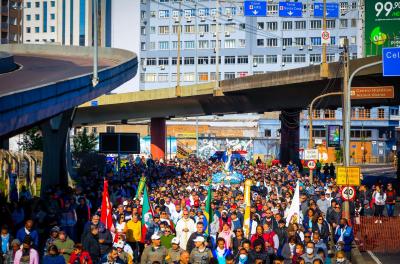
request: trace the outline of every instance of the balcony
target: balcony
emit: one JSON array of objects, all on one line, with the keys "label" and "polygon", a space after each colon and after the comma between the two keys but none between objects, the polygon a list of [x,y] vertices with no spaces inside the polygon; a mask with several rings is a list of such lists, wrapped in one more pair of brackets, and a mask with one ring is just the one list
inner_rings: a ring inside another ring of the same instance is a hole
[{"label": "balcony", "polygon": [[1,26],[0,27],[2,31],[8,31],[8,23],[6,22],[1,22]]},{"label": "balcony", "polygon": [[2,6],[0,7],[1,13],[1,14],[7,16],[8,14],[8,6]]}]

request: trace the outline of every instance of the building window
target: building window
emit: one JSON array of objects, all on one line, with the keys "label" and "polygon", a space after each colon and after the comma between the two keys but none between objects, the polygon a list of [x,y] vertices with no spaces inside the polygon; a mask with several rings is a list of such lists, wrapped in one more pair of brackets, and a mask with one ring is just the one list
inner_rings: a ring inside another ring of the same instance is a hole
[{"label": "building window", "polygon": [[293,26],[292,21],[283,21],[282,24],[282,30],[292,30]]},{"label": "building window", "polygon": [[246,24],[242,23],[240,23],[239,26],[239,30],[245,30],[246,28]]},{"label": "building window", "polygon": [[288,47],[292,46],[292,42],[293,42],[292,38],[282,38],[282,46]]},{"label": "building window", "polygon": [[195,80],[195,74],[192,72],[186,72],[188,73],[184,73],[183,77],[183,81],[186,82],[194,82]]},{"label": "building window", "polygon": [[31,15],[29,13],[27,16],[26,14],[26,19],[27,21],[31,21]]},{"label": "building window", "polygon": [[330,46],[331,45],[336,45],[336,38],[333,36],[331,36]]},{"label": "building window", "polygon": [[208,72],[199,72],[198,75],[198,81],[201,82],[205,82],[209,81],[209,79]]},{"label": "building window", "polygon": [[199,25],[199,32],[202,33],[208,33],[209,31],[209,25],[207,24],[203,24]]},{"label": "building window", "polygon": [[346,12],[348,9],[348,2],[340,2],[340,11],[342,14]]},{"label": "building window", "polygon": [[385,117],[385,109],[383,108],[378,108],[378,119],[384,119]]},{"label": "building window", "polygon": [[270,138],[272,135],[271,129],[265,129],[264,132],[264,137]]},{"label": "building window", "polygon": [[115,133],[115,126],[106,126],[106,132],[109,133]]},{"label": "building window", "polygon": [[168,73],[159,73],[158,76],[158,81],[161,82],[168,82]]},{"label": "building window", "polygon": [[299,38],[295,38],[295,45],[298,46],[305,46],[306,44],[306,38],[304,37],[297,37]]},{"label": "building window", "polygon": [[51,33],[54,33],[55,31],[55,26],[51,26],[50,29]]},{"label": "building window", "polygon": [[278,42],[277,38],[267,38],[266,41],[266,46],[269,47],[276,47],[278,46]]},{"label": "building window", "polygon": [[[216,46],[216,40],[211,40],[210,42],[210,46],[211,48],[215,48]],[[221,40],[218,41],[219,45],[218,45],[220,49],[221,47]]]},{"label": "building window", "polygon": [[235,56],[225,56],[224,61],[225,64],[235,64],[236,62]]},{"label": "building window", "polygon": [[208,65],[209,63],[209,58],[207,57],[198,57],[198,64],[201,65]]},{"label": "building window", "polygon": [[[178,47],[178,42],[176,41],[172,41],[172,49],[176,50]],[[180,47],[182,48],[182,40],[180,43]]]},{"label": "building window", "polygon": [[397,108],[395,109],[390,109],[390,115],[398,116],[399,114],[399,109]]},{"label": "building window", "polygon": [[156,44],[155,42],[149,42],[149,50],[155,50]]},{"label": "building window", "polygon": [[236,30],[236,24],[232,23],[228,23],[230,24],[226,24],[225,27],[225,31],[230,33],[234,33]]},{"label": "building window", "polygon": [[351,19],[351,27],[357,27],[357,19]]},{"label": "building window", "polygon": [[264,39],[257,39],[257,46],[260,47],[264,47]]},{"label": "building window", "polygon": [[266,63],[269,64],[276,64],[277,62],[277,55],[266,55]]},{"label": "building window", "polygon": [[292,55],[290,54],[284,54],[286,55],[282,55],[282,63],[292,63]]},{"label": "building window", "polygon": [[171,28],[173,28],[173,32],[175,35],[176,33],[177,35],[179,28],[181,33],[182,31],[182,26],[175,25]]},{"label": "building window", "polygon": [[194,65],[195,63],[194,57],[185,57],[184,60],[184,64],[187,65]]},{"label": "building window", "polygon": [[334,62],[336,58],[335,54],[327,54],[326,56],[327,62]]},{"label": "building window", "polygon": [[295,29],[299,30],[306,29],[306,21],[295,21]]},{"label": "building window", "polygon": [[313,129],[312,134],[313,137],[316,138],[325,138],[326,136],[326,130],[324,129]]},{"label": "building window", "polygon": [[238,56],[237,61],[238,64],[248,64],[248,56]]},{"label": "building window", "polygon": [[371,138],[372,136],[372,131],[370,130],[351,130],[350,133],[350,137],[353,138]]},{"label": "building window", "polygon": [[369,119],[371,118],[370,109],[360,108],[358,111],[358,118],[363,119]]},{"label": "building window", "polygon": [[155,34],[156,32],[156,27],[155,26],[151,26],[150,29],[150,34]]},{"label": "building window", "polygon": [[278,27],[278,23],[276,22],[266,22],[266,30],[269,31],[277,31]]},{"label": "building window", "polygon": [[321,54],[310,54],[310,63],[320,63],[321,61]]},{"label": "building window", "polygon": [[[159,34],[162,35],[169,34],[169,26],[159,26]],[[144,35],[146,34],[141,34]]]},{"label": "building window", "polygon": [[322,21],[320,20],[311,20],[310,23],[310,28],[313,29],[321,29],[322,27]]},{"label": "building window", "polygon": [[258,22],[257,25],[257,29],[262,30],[264,29],[264,24],[265,26],[264,22]]},{"label": "building window", "polygon": [[30,27],[26,27],[26,33],[31,33],[31,28]]},{"label": "building window", "polygon": [[324,118],[327,119],[334,119],[335,117],[335,110],[331,110],[327,109],[329,110],[324,110]]},{"label": "building window", "polygon": [[225,80],[234,79],[235,79],[235,73],[233,72],[225,72],[224,77]]},{"label": "building window", "polygon": [[254,55],[253,58],[253,64],[264,64],[264,56],[262,55]]},{"label": "building window", "polygon": [[267,15],[276,15],[278,12],[278,5],[276,4],[268,4],[267,7]]},{"label": "building window", "polygon": [[36,8],[40,8],[40,2],[35,2],[35,6]]},{"label": "building window", "polygon": [[[173,57],[171,63],[173,65],[177,65],[177,57]],[[182,65],[182,61],[183,63],[182,58],[181,56],[180,58],[179,62],[180,60],[180,65]]]},{"label": "building window", "polygon": [[239,47],[241,48],[245,48],[246,44],[246,40],[244,39],[239,39]]},{"label": "building window", "polygon": [[169,10],[160,10],[159,13],[159,18],[169,18],[170,14],[169,15]]},{"label": "building window", "polygon": [[197,48],[202,49],[208,49],[209,47],[209,41],[207,40],[200,40],[198,43],[199,47]]},{"label": "building window", "polygon": [[323,43],[321,41],[321,37],[311,37],[310,40],[311,45],[315,46],[319,46]]},{"label": "building window", "polygon": [[39,27],[35,27],[35,33],[40,33],[40,28]]},{"label": "building window", "polygon": [[[214,64],[212,65],[216,64],[216,57],[215,56],[211,56],[210,59],[210,64]],[[219,56],[219,64],[221,64],[221,56]]]},{"label": "building window", "polygon": [[294,57],[294,62],[297,63],[304,63],[306,62],[306,58],[305,54],[295,54]]},{"label": "building window", "polygon": [[50,5],[51,7],[55,7],[55,1],[50,1]]},{"label": "building window", "polygon": [[31,2],[27,2],[26,4],[26,8],[31,8]]},{"label": "building window", "polygon": [[169,48],[169,42],[167,41],[160,41],[159,44],[159,50],[168,50]]},{"label": "building window", "polygon": [[50,13],[50,18],[51,20],[55,20],[55,14],[53,12],[51,15]]},{"label": "building window", "polygon": [[35,14],[35,20],[38,20],[36,21],[40,20],[40,15],[39,14]]},{"label": "building window", "polygon": [[186,41],[184,42],[185,44],[185,48],[188,49],[195,49],[195,42],[193,41]]},{"label": "building window", "polygon": [[141,42],[141,49],[142,51],[146,50],[146,43],[145,42]]},{"label": "building window", "polygon": [[[216,81],[216,73],[214,72],[210,72],[210,81]],[[221,80],[221,72],[219,72],[219,75],[218,80]]]},{"label": "building window", "polygon": [[193,25],[185,25],[185,33],[195,33],[195,26]]},{"label": "building window", "polygon": [[225,48],[235,48],[235,39],[227,39],[229,40],[225,40],[224,45]]},{"label": "building window", "polygon": [[334,20],[327,20],[326,23],[327,29],[334,29],[336,26],[336,21]]},{"label": "building window", "polygon": [[156,58],[147,58],[146,63],[146,65],[151,66],[156,66],[157,64],[157,62]]},{"label": "building window", "polygon": [[145,82],[157,82],[157,74],[155,73],[146,73],[145,78]]},{"label": "building window", "polygon": [[348,20],[346,19],[340,19],[340,27],[343,28],[347,28],[348,26]]},{"label": "building window", "polygon": [[165,58],[159,58],[158,61],[158,65],[161,65],[159,66],[164,65],[169,65],[169,58],[167,57],[163,57]]},{"label": "building window", "polygon": [[321,111],[318,109],[314,110],[313,111],[313,118],[318,119],[321,117]]}]

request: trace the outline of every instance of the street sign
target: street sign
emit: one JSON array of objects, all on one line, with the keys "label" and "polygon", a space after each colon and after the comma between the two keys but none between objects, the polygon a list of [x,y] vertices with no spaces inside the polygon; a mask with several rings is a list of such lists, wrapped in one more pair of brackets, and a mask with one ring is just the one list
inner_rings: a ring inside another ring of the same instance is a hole
[{"label": "street sign", "polygon": [[382,57],[383,61],[383,76],[387,77],[390,76],[400,76],[400,47],[395,47],[397,48],[383,48],[383,53]]},{"label": "street sign", "polygon": [[367,0],[363,1],[365,6],[365,33],[364,31],[365,40],[364,41],[365,45],[364,49],[367,56],[371,56],[382,55],[382,47],[400,47],[400,28],[399,24],[400,14],[400,5],[399,0]]},{"label": "street sign", "polygon": [[259,16],[257,17],[264,16],[264,18],[267,14],[267,2],[263,1],[245,1],[244,4],[244,15],[247,16]]},{"label": "street sign", "polygon": [[307,162],[307,167],[312,170],[316,167],[316,164],[314,160],[311,160]]},{"label": "street sign", "polygon": [[321,34],[322,44],[330,44],[331,40],[331,36],[330,31],[322,31]]},{"label": "street sign", "polygon": [[319,138],[315,139],[314,141],[316,145],[320,145],[323,144],[323,140]]},{"label": "street sign", "polygon": [[307,160],[318,160],[319,158],[319,154],[318,149],[305,149],[304,152],[304,159]]},{"label": "street sign", "polygon": [[341,196],[344,201],[354,200],[356,193],[356,191],[354,187],[350,186],[346,186],[341,189]]},{"label": "street sign", "polygon": [[360,184],[360,171],[361,173],[360,167],[348,167],[341,166],[337,167],[336,177],[336,181],[337,185],[344,185],[359,186]]},{"label": "street sign", "polygon": [[393,151],[396,151],[397,150],[397,146],[395,145],[393,145],[392,148]]},{"label": "street sign", "polygon": [[302,2],[279,2],[279,16],[282,17],[302,17],[302,10],[303,6]]},{"label": "street sign", "polygon": [[350,95],[352,100],[357,99],[383,99],[387,98],[391,99],[394,98],[394,87],[392,86],[381,86],[379,87],[352,87]]},{"label": "street sign", "polygon": [[[339,16],[339,7],[338,3],[326,3],[326,17],[329,18],[338,18]],[[323,16],[323,12],[324,8],[323,3],[314,3],[314,17],[318,17],[322,18]]]}]

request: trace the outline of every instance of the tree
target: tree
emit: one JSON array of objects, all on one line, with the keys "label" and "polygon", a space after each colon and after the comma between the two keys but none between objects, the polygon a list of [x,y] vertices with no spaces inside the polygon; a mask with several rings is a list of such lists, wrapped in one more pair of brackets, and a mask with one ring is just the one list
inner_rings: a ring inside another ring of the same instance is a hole
[{"label": "tree", "polygon": [[24,133],[21,141],[18,142],[18,144],[22,150],[27,151],[32,151],[36,150],[39,151],[43,151],[43,137],[41,131],[39,127],[33,127]]},{"label": "tree", "polygon": [[74,157],[74,158],[79,160],[82,156],[89,153],[94,152],[97,145],[97,137],[94,133],[88,134],[85,130],[81,133],[79,133],[73,137],[73,148],[72,153]]}]

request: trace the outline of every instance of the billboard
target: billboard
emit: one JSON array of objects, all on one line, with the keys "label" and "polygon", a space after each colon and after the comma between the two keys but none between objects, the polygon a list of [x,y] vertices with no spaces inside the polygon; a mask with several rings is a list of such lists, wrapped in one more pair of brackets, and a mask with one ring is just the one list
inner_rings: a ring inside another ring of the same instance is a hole
[{"label": "billboard", "polygon": [[116,153],[127,154],[140,154],[140,137],[138,133],[99,133],[99,151],[103,153],[113,153],[118,154]]},{"label": "billboard", "polygon": [[328,147],[333,147],[337,148],[340,147],[340,126],[338,125],[332,125],[328,126]]},{"label": "billboard", "polygon": [[398,0],[369,0],[365,2],[365,51],[365,55],[368,56],[382,55],[382,48],[387,47],[396,47],[400,46],[400,4]]}]

